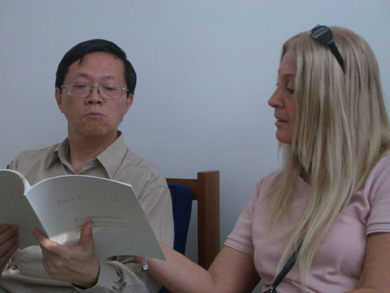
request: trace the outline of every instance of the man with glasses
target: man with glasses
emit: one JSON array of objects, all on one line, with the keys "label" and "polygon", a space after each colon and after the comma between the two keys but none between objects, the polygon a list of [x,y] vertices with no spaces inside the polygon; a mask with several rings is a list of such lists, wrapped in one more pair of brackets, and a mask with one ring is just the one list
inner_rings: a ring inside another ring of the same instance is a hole
[{"label": "man with glasses", "polygon": [[[172,247],[173,243],[173,225],[171,199],[165,179],[156,168],[126,147],[123,136],[117,128],[132,104],[136,82],[136,74],[125,53],[114,43],[103,40],[89,40],[75,46],[65,54],[57,69],[55,96],[59,109],[66,116],[68,127],[68,137],[60,144],[36,151],[24,151],[12,162],[9,167],[22,173],[32,185],[46,178],[68,174],[79,174],[103,177],[131,184],[158,239]],[[92,224],[86,224],[81,233],[80,245],[68,248],[53,242],[36,229],[34,233],[40,245],[19,250],[17,239],[17,226],[0,224],[0,267],[4,270],[0,279],[0,287],[10,292],[156,292],[162,287],[129,256],[118,256],[102,261],[97,260],[93,249]],[[115,242],[122,239],[111,239]]]}]

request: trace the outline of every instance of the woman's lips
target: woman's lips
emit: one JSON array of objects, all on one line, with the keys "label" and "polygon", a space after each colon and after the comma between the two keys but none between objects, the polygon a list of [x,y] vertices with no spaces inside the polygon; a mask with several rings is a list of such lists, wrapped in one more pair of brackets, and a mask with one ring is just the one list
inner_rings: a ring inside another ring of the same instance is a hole
[{"label": "woman's lips", "polygon": [[275,117],[276,119],[275,125],[278,126],[284,125],[284,124],[288,123],[288,121],[277,117]]}]

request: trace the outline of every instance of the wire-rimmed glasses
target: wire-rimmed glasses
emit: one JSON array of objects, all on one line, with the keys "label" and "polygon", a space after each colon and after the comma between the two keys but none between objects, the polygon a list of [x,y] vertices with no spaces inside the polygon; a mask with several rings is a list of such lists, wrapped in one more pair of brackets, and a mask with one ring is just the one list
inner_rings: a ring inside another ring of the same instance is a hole
[{"label": "wire-rimmed glasses", "polygon": [[87,83],[74,82],[67,85],[62,85],[61,88],[67,88],[68,95],[72,97],[79,98],[85,98],[89,96],[92,92],[92,88],[97,88],[100,97],[104,99],[111,100],[116,100],[121,98],[123,91],[128,92],[130,91],[126,88],[122,88],[120,85],[114,84],[105,84],[97,86],[92,86],[91,84]]}]

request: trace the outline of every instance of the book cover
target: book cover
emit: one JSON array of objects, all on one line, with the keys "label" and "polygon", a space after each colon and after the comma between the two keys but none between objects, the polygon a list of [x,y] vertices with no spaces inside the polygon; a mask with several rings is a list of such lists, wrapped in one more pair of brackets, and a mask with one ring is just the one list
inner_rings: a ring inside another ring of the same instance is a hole
[{"label": "book cover", "polygon": [[0,223],[15,224],[19,225],[19,232],[20,248],[24,248],[38,243],[31,232],[32,226],[40,229],[52,240],[67,246],[72,246],[78,244],[82,226],[89,220],[94,221],[93,234],[97,258],[102,259],[112,256],[125,255],[133,255],[148,256],[161,259],[165,259],[157,240],[137,198],[131,185],[116,181],[98,177],[79,175],[66,175],[45,179],[32,186],[28,182],[21,173],[13,170],[0,170]]}]

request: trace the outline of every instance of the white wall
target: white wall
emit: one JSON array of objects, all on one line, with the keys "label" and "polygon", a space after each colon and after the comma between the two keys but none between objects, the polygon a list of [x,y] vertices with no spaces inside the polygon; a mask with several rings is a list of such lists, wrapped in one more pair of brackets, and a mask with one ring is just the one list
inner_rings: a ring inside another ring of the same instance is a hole
[{"label": "white wall", "polygon": [[[221,241],[224,241],[248,199],[256,181],[279,166],[273,112],[266,103],[275,87],[281,45],[286,39],[301,31],[309,30],[317,24],[345,26],[362,35],[372,46],[380,65],[384,90],[388,102],[390,94],[390,59],[388,55],[390,23],[390,4],[389,0],[265,1],[173,1],[98,1],[0,0],[0,140],[1,144],[0,167],[4,168],[20,151],[48,146],[63,140],[66,135],[66,123],[56,106],[54,98],[54,84],[56,68],[64,53],[78,42],[93,38],[103,38],[113,41],[126,51],[138,75],[138,81],[134,105],[120,127],[130,148],[159,167],[167,177],[195,177],[197,171],[215,169],[221,170]],[[194,254],[191,246],[189,254]]]}]

